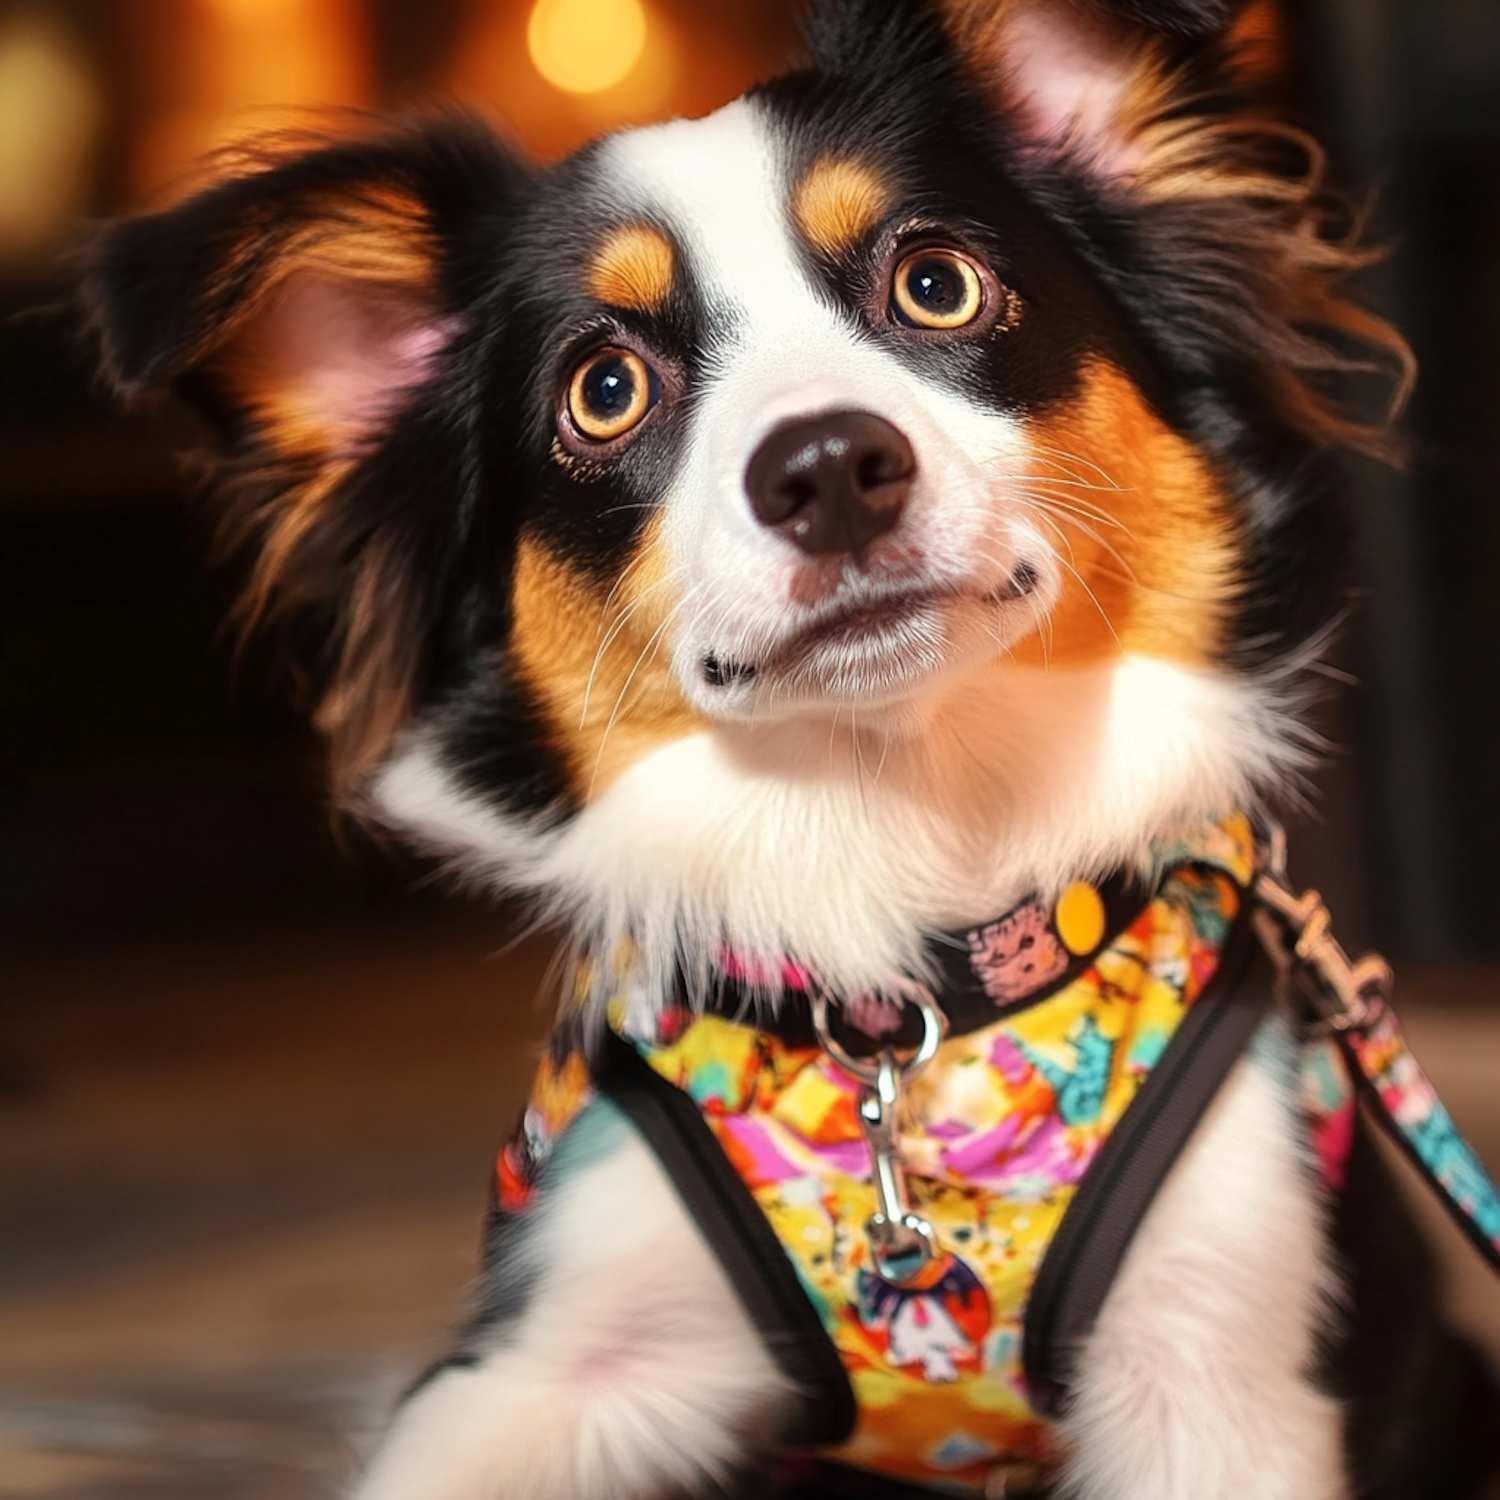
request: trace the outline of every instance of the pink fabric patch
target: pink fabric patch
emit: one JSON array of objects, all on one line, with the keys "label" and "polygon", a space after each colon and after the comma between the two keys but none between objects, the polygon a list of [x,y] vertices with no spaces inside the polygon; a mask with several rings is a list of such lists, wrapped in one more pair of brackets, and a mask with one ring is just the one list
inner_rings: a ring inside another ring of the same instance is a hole
[{"label": "pink fabric patch", "polygon": [[774,991],[784,987],[797,992],[807,993],[813,987],[809,969],[786,958],[768,962],[724,947],[717,956],[717,967],[730,979],[758,988]]},{"label": "pink fabric patch", "polygon": [[1345,1184],[1347,1162],[1352,1147],[1355,1125],[1355,1106],[1352,1097],[1343,1102],[1328,1115],[1315,1119],[1312,1124],[1312,1143],[1317,1159],[1320,1172],[1329,1187],[1341,1191]]},{"label": "pink fabric patch", "polygon": [[794,1162],[779,1150],[773,1131],[763,1122],[739,1115],[727,1115],[718,1120],[719,1129],[733,1137],[750,1169],[747,1180],[752,1188],[808,1175],[806,1167]]},{"label": "pink fabric patch", "polygon": [[942,1151],[943,1166],[950,1173],[977,1187],[1003,1189],[1007,1183],[1027,1179],[1055,1186],[1071,1185],[1080,1180],[1087,1165],[1087,1153],[1077,1153],[1062,1122],[1051,1116],[1042,1117],[1029,1132],[1022,1136],[1019,1117],[1012,1116],[962,1147]]},{"label": "pink fabric patch", "polygon": [[1001,1075],[1007,1084],[1013,1088],[1017,1088],[1024,1083],[1031,1069],[1031,1065],[1008,1035],[1002,1032],[995,1040],[990,1052],[989,1065]]}]

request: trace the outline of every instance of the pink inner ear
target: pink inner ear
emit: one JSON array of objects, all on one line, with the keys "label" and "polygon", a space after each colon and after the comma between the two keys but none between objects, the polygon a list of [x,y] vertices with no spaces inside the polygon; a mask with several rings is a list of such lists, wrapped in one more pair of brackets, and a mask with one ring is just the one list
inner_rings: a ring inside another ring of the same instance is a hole
[{"label": "pink inner ear", "polygon": [[430,377],[441,352],[457,330],[459,320],[437,314],[424,288],[300,271],[288,277],[240,340],[229,361],[254,399],[262,400],[278,419],[327,436],[335,455],[350,454],[366,444],[402,405],[405,397]]},{"label": "pink inner ear", "polygon": [[1050,0],[1046,3],[1023,5],[1003,26],[994,63],[1016,124],[1033,147],[1052,156],[1071,155],[1099,176],[1126,177],[1139,165],[1139,155],[1116,119],[1132,81],[1135,61],[1128,33],[1089,15],[1068,0]]}]

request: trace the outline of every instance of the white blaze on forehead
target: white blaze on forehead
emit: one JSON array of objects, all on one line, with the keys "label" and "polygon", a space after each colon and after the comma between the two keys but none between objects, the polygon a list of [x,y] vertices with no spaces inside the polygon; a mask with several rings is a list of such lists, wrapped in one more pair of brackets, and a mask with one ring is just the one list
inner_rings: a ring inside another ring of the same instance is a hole
[{"label": "white blaze on forehead", "polygon": [[[941,386],[920,380],[888,351],[868,341],[855,315],[838,307],[820,286],[791,228],[788,201],[793,187],[776,140],[774,119],[742,99],[699,121],[678,121],[626,133],[609,141],[604,165],[628,205],[667,222],[682,246],[687,269],[704,295],[712,325],[703,332],[714,363],[704,374],[706,404],[698,429],[720,448],[762,433],[783,416],[851,405],[869,407],[919,439],[924,423],[939,427],[976,452],[1015,432],[1014,424]],[[714,404],[726,385],[731,386],[729,400]]]},{"label": "white blaze on forehead", "polygon": [[666,548],[678,568],[684,607],[672,625],[671,650],[679,683],[698,707],[714,714],[725,700],[702,687],[702,662],[708,654],[755,660],[794,624],[793,584],[807,558],[755,520],[745,489],[745,470],[758,444],[779,421],[835,410],[866,410],[892,423],[910,441],[918,467],[901,526],[926,571],[911,583],[943,592],[975,583],[976,570],[990,568],[980,593],[1003,582],[1017,541],[1015,516],[1005,511],[1006,478],[1025,470],[1026,446],[1020,422],[914,372],[821,288],[792,228],[789,201],[793,188],[770,115],[742,99],[703,120],[675,122],[622,134],[607,143],[601,165],[624,206],[669,227],[680,245],[685,269],[702,296],[710,326],[701,331],[709,362],[698,371],[692,417],[672,483],[662,499]]},{"label": "white blaze on forehead", "polygon": [[622,134],[608,141],[602,165],[626,196],[666,219],[681,240],[693,274],[711,301],[728,302],[754,322],[796,322],[813,315],[832,321],[806,281],[786,224],[786,189],[766,116],[742,99],[703,119],[675,121]]}]

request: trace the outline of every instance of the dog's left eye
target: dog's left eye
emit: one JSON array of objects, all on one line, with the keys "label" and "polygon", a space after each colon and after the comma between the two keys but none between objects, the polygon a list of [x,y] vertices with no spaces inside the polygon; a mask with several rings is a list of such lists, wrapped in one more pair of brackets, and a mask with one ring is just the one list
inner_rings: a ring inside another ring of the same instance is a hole
[{"label": "dog's left eye", "polygon": [[892,284],[892,314],[899,322],[912,327],[945,331],[964,327],[978,317],[984,306],[984,284],[978,269],[967,258],[955,251],[937,248],[924,248],[907,255],[896,266]]},{"label": "dog's left eye", "polygon": [[631,350],[613,346],[597,350],[582,360],[570,379],[567,396],[568,417],[579,436],[593,443],[606,443],[622,437],[636,427],[659,400],[659,382],[646,362]]}]

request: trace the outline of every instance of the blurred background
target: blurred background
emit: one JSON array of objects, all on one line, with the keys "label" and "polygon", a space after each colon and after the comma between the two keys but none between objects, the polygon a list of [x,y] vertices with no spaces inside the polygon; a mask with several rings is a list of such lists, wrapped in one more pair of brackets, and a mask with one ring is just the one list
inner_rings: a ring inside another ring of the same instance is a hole
[{"label": "blurred background", "polygon": [[[553,158],[606,127],[715,108],[776,68],[796,43],[789,0],[0,0],[0,1496],[279,1498],[331,1494],[393,1395],[439,1344],[466,1282],[490,1152],[516,1109],[539,1031],[546,939],[519,939],[516,916],[451,897],[418,865],[327,819],[316,750],[269,656],[235,653],[222,625],[237,582],[232,569],[208,565],[213,522],[185,453],[196,435],[181,411],[121,415],[102,398],[67,315],[62,258],[86,219],[163,202],[213,146],[301,107],[383,109],[457,97],[489,114],[537,157]],[[1500,1161],[1500,921],[1500,789],[1492,772],[1500,712],[1500,6],[1493,0],[1297,0],[1287,10],[1292,90],[1352,189],[1379,189],[1378,229],[1394,249],[1372,292],[1413,338],[1424,373],[1410,419],[1415,455],[1410,471],[1353,470],[1362,581],[1339,661],[1356,682],[1324,710],[1331,751],[1316,816],[1297,820],[1294,873],[1328,891],[1346,941],[1375,941],[1400,962],[1412,1033],[1486,1156]],[[1464,1316],[1500,1326],[1481,1281],[1465,1266],[1453,1292]]]}]

